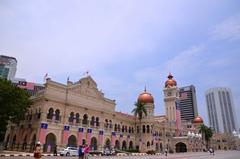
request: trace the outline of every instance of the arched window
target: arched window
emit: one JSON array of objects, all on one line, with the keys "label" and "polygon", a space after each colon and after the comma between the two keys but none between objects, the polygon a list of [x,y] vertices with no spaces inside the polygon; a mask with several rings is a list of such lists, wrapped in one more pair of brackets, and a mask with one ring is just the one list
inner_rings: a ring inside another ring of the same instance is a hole
[{"label": "arched window", "polygon": [[109,120],[109,127],[111,130],[112,126],[112,122],[113,121]]},{"label": "arched window", "polygon": [[150,146],[150,142],[148,140],[147,144],[147,148],[151,147]]},{"label": "arched window", "polygon": [[124,126],[122,124],[122,132],[124,132]]},{"label": "arched window", "polygon": [[125,126],[125,132],[127,132],[127,126]]},{"label": "arched window", "polygon": [[32,110],[30,111],[29,120],[32,120],[32,116],[33,116]]},{"label": "arched window", "polygon": [[90,122],[91,126],[94,126],[95,121],[95,117],[93,116],[92,116],[91,120],[91,124]]},{"label": "arched window", "polygon": [[86,114],[84,114],[82,122],[82,124],[87,125],[88,123],[88,115]]},{"label": "arched window", "polygon": [[118,132],[120,132],[120,128],[121,130],[120,125],[120,124],[118,124]]},{"label": "arched window", "polygon": [[139,127],[138,125],[137,127],[137,133],[139,133],[140,132]]},{"label": "arched window", "polygon": [[40,119],[41,115],[41,108],[38,109],[38,114],[37,118]]},{"label": "arched window", "polygon": [[114,131],[117,132],[117,124],[115,124],[114,127]]},{"label": "arched window", "polygon": [[74,112],[71,112],[69,118],[69,122],[73,122],[74,118]]},{"label": "arched window", "polygon": [[76,113],[76,123],[80,123],[80,117],[79,113]]},{"label": "arched window", "polygon": [[39,119],[37,118],[38,114],[38,110],[36,109],[35,108],[34,119]]},{"label": "arched window", "polygon": [[147,133],[150,133],[150,127],[151,126],[147,125]]},{"label": "arched window", "polygon": [[134,133],[134,128],[132,126],[132,133]]},{"label": "arched window", "polygon": [[96,126],[98,127],[100,125],[99,121],[99,117],[96,117]]},{"label": "arched window", "polygon": [[107,128],[108,128],[108,119],[105,119],[105,122],[104,127]]},{"label": "arched window", "polygon": [[48,119],[52,120],[54,111],[53,108],[51,108],[48,110],[47,119]]},{"label": "arched window", "polygon": [[144,134],[146,131],[145,125],[143,125],[143,126],[143,130],[142,130]]},{"label": "arched window", "polygon": [[128,132],[131,133],[131,127],[129,126]]},{"label": "arched window", "polygon": [[55,120],[59,121],[60,119],[60,110],[58,108],[55,112]]}]

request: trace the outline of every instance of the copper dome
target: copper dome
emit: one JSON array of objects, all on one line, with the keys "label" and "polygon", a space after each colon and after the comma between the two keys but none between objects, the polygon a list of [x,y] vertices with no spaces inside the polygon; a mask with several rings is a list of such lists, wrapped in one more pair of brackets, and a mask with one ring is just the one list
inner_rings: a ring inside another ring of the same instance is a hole
[{"label": "copper dome", "polygon": [[171,86],[169,87],[177,86],[177,82],[171,78],[173,78],[174,77],[170,74],[172,73],[169,73],[168,78],[168,79],[165,83],[165,87]]},{"label": "copper dome", "polygon": [[146,92],[146,87],[143,93],[141,93],[138,97],[138,102],[145,103],[154,103],[154,99],[150,93]]},{"label": "copper dome", "polygon": [[193,123],[198,124],[202,124],[203,123],[203,119],[199,116],[198,116],[194,118]]}]

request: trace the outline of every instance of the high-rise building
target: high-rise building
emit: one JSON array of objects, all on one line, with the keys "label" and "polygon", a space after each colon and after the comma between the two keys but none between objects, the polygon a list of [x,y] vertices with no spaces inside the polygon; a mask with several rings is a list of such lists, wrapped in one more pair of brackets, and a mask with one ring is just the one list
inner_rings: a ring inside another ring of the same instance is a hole
[{"label": "high-rise building", "polygon": [[2,55],[0,55],[0,78],[4,78],[9,80],[13,80],[15,77],[17,66],[17,62],[16,58]]},{"label": "high-rise building", "polygon": [[194,118],[198,116],[197,104],[196,95],[195,87],[192,85],[184,87],[182,87],[180,89],[180,103],[181,115],[181,119],[184,120],[191,121],[191,123],[194,119]]},{"label": "high-rise building", "polygon": [[205,94],[209,121],[210,126],[217,132],[221,132],[230,133],[234,130],[236,130],[237,121],[236,119],[234,107],[233,99],[231,91],[229,88],[217,87],[218,88],[214,88],[207,90]]}]

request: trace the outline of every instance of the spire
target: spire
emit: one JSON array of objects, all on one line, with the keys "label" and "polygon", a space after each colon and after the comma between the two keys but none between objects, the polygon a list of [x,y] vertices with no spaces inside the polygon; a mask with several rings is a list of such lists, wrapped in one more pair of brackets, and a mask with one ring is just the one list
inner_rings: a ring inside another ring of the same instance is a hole
[{"label": "spire", "polygon": [[170,71],[168,77],[170,79],[174,78],[173,77]]},{"label": "spire", "polygon": [[145,85],[144,92],[146,92],[146,83]]}]

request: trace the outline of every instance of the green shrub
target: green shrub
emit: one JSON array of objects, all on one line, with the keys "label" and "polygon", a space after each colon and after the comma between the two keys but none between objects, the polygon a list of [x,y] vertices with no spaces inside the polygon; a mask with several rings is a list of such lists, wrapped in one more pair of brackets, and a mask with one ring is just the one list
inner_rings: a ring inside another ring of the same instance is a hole
[{"label": "green shrub", "polygon": [[147,150],[147,154],[154,155],[157,153],[153,150],[149,150],[148,152]]}]

